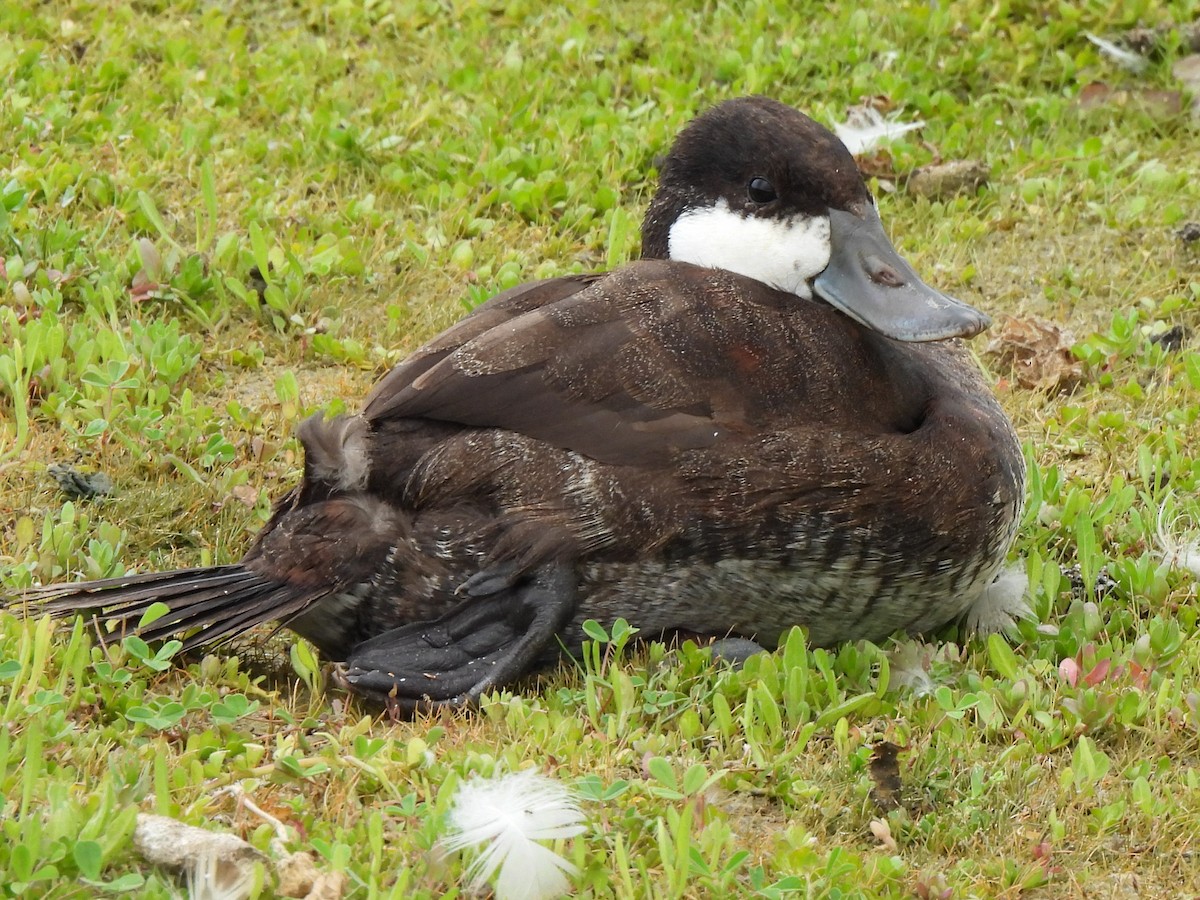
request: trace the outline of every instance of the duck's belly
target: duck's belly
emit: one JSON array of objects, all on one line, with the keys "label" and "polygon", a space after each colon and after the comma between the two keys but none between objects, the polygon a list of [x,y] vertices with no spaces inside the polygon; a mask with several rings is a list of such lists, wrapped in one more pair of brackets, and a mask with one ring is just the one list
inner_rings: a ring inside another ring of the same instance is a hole
[{"label": "duck's belly", "polygon": [[830,565],[761,559],[727,559],[714,562],[656,562],[585,564],[581,571],[580,610],[565,637],[570,641],[583,641],[582,622],[592,618],[605,625],[624,617],[650,638],[660,631],[682,630],[719,636],[739,635],[773,648],[786,631],[796,625],[807,627],[811,644],[824,646],[855,639],[879,641],[900,630],[916,633],[931,630],[961,616],[993,579],[1003,560],[1003,554],[983,554],[971,562],[946,561],[912,570],[888,561],[840,560]]}]

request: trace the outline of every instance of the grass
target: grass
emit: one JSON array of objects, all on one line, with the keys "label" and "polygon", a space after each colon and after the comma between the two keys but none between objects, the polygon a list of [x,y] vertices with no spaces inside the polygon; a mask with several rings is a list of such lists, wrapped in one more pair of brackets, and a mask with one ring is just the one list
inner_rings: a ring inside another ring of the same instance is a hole
[{"label": "grass", "polygon": [[[134,852],[130,835],[139,809],[236,832],[266,851],[272,830],[217,792],[234,784],[287,824],[324,869],[347,872],[350,897],[454,896],[464,865],[436,850],[453,791],[465,776],[538,765],[583,794],[590,829],[566,845],[582,897],[1059,897],[1196,895],[1200,879],[1192,854],[1200,835],[1200,638],[1187,528],[1199,522],[1200,251],[1176,232],[1200,216],[1197,118],[1157,107],[1146,90],[1176,90],[1171,65],[1186,52],[1169,32],[1145,74],[1123,72],[1084,37],[1197,19],[1197,2],[864,2],[842,15],[809,3],[599,4],[571,11],[529,2],[98,3],[82,1],[0,5],[0,587],[235,560],[301,466],[291,428],[309,410],[351,408],[385,369],[491,293],[520,281],[617,264],[636,253],[638,219],[653,185],[655,157],[694,112],[726,96],[763,91],[831,123],[861,99],[881,96],[926,127],[893,143],[884,167],[901,175],[938,158],[983,160],[991,182],[975,194],[937,201],[907,196],[899,178],[876,180],[885,221],[908,258],[936,284],[995,314],[1042,318],[1067,329],[1083,382],[1068,394],[1028,390],[976,341],[1028,449],[1031,496],[1018,543],[1042,628],[1024,624],[1017,639],[807,650],[799,636],[737,673],[715,670],[697,650],[632,649],[610,634],[584,663],[487,699],[477,713],[392,724],[331,689],[308,648],[289,641],[171,666],[171,647],[95,646],[79,626],[0,617],[0,896],[172,896],[177,882]],[[112,478],[112,495],[68,501],[46,472],[56,462]],[[899,747],[900,804],[883,802],[871,756],[884,741]],[[1115,89],[1107,101],[1086,108],[1078,98],[1095,81]],[[1151,339],[1176,325],[1186,332],[1180,350]],[[1158,511],[1165,519],[1185,547],[1163,546]]]}]

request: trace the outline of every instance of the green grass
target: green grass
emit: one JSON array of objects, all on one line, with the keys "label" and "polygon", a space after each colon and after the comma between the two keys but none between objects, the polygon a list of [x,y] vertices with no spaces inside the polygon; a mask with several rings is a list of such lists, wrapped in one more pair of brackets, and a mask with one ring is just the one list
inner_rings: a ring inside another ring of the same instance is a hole
[{"label": "green grass", "polygon": [[[862,644],[809,652],[798,637],[737,673],[714,670],[697,651],[599,645],[587,663],[487,699],[478,712],[393,725],[331,689],[307,648],[286,642],[172,668],[165,652],[132,642],[100,649],[76,626],[0,617],[0,896],[172,896],[172,875],[143,863],[130,842],[137,810],[235,831],[266,851],[273,832],[217,791],[233,783],[285,823],[325,869],[345,869],[353,897],[439,897],[458,890],[463,864],[435,850],[454,788],[465,776],[537,765],[581,791],[591,825],[564,849],[580,867],[579,896],[1084,897],[1200,893],[1192,851],[1200,836],[1200,647],[1194,577],[1162,552],[1157,512],[1200,524],[1200,248],[1175,236],[1183,222],[1200,220],[1200,124],[1140,103],[1142,89],[1175,90],[1170,68],[1183,52],[1170,34],[1144,75],[1122,72],[1084,38],[1197,18],[1197,2],[865,2],[842,15],[808,3],[605,4],[570,12],[531,2],[76,3],[0,4],[0,588],[236,559],[301,467],[292,427],[309,410],[353,408],[381,372],[488,295],[523,280],[614,265],[636,253],[638,217],[654,184],[654,160],[693,113],[727,96],[765,92],[831,123],[860,99],[882,96],[927,126],[889,149],[898,174],[938,158],[976,158],[991,167],[991,183],[974,195],[930,202],[877,183],[884,219],[903,252],[932,282],[997,315],[1038,316],[1071,330],[1084,381],[1072,394],[1032,393],[995,371],[1031,463],[1030,503],[1018,542],[1041,623],[1018,637],[902,649]],[[900,746],[901,807],[886,812],[872,799],[871,748],[883,740]],[[46,471],[55,462],[110,475],[114,494],[68,503]],[[1102,80],[1125,99],[1082,110],[1080,90]],[[1149,338],[1179,324],[1189,337],[1171,352]],[[897,686],[922,671],[926,691]]]}]

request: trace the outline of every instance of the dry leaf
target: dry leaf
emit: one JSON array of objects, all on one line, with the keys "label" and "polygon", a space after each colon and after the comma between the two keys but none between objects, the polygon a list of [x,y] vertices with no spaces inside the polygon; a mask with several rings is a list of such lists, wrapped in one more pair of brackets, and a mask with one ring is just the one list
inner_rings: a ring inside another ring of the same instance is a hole
[{"label": "dry leaf", "polygon": [[233,487],[230,492],[234,498],[245,506],[252,509],[256,506],[259,492],[257,488],[251,485],[244,484]]},{"label": "dry leaf", "polygon": [[1092,82],[1081,89],[1076,101],[1077,106],[1085,110],[1108,109],[1118,109],[1131,106],[1140,108],[1148,114],[1158,118],[1169,118],[1179,115],[1183,109],[1183,101],[1182,92],[1177,90],[1130,89],[1117,89],[1103,82]]},{"label": "dry leaf", "polygon": [[296,852],[282,857],[276,863],[276,869],[279,880],[277,892],[282,896],[292,898],[306,898],[313,889],[320,874],[314,863],[312,855],[306,852]]},{"label": "dry leaf", "polygon": [[889,824],[886,820],[878,819],[874,819],[868,824],[872,833],[882,846],[890,853],[894,854],[898,852],[898,845],[891,833]]},{"label": "dry leaf", "polygon": [[1010,369],[1019,386],[1031,390],[1043,390],[1051,394],[1068,392],[1083,381],[1083,367],[1070,351],[1075,339],[1070,333],[1049,322],[1032,317],[1025,318],[1005,317],[997,335],[988,344],[986,352],[996,357],[995,365],[999,370]]},{"label": "dry leaf", "polygon": [[145,270],[140,270],[133,277],[129,292],[130,298],[136,302],[156,297],[161,285],[147,276]]},{"label": "dry leaf", "polygon": [[1191,109],[1193,118],[1200,118],[1200,53],[1190,55],[1178,60],[1172,67],[1172,74],[1192,95]]},{"label": "dry leaf", "polygon": [[951,160],[945,162],[929,164],[913,171],[907,180],[906,187],[909,193],[933,199],[947,198],[962,193],[974,193],[978,188],[987,183],[990,173],[986,164],[973,160]]},{"label": "dry leaf", "polygon": [[309,893],[305,896],[304,900],[341,900],[345,893],[347,886],[347,878],[343,872],[327,872],[318,875]]},{"label": "dry leaf", "polygon": [[1200,91],[1200,54],[1193,54],[1177,60],[1172,68],[1172,74],[1190,90],[1194,92]]},{"label": "dry leaf", "polygon": [[163,261],[153,242],[143,237],[137,242],[137,247],[142,266],[142,270],[150,281],[160,281],[163,270]]},{"label": "dry leaf", "polygon": [[891,153],[885,148],[881,148],[872,152],[859,155],[855,158],[860,172],[866,177],[872,177],[883,180],[893,181],[897,178],[897,174]]}]

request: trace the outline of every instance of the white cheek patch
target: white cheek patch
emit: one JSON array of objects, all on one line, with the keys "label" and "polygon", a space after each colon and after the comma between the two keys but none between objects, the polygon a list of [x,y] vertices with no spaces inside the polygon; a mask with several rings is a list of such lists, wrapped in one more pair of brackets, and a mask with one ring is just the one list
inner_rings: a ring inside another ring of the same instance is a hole
[{"label": "white cheek patch", "polygon": [[829,219],[825,216],[797,216],[787,219],[768,217],[744,216],[731,210],[722,198],[715,206],[692,210],[681,215],[671,227],[668,243],[669,256],[673,260],[732,271],[801,297],[810,298],[812,294],[809,282],[829,265],[831,251]]}]

